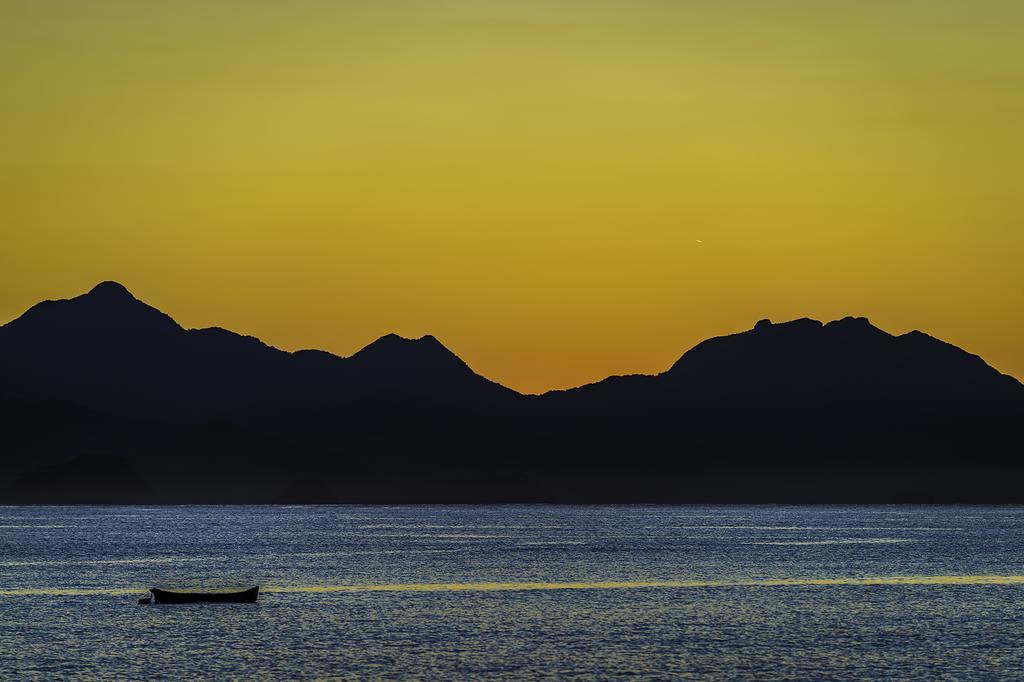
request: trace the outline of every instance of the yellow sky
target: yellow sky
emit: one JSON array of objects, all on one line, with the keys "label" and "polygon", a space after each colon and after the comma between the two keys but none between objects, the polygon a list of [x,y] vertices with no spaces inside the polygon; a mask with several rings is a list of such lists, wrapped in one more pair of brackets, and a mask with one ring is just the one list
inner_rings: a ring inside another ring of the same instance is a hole
[{"label": "yellow sky", "polygon": [[616,373],[660,371],[702,338],[749,328],[759,318],[867,316],[890,332],[919,328],[981,355],[1002,371],[1024,378],[1024,4],[1018,0],[805,2],[620,0],[270,1],[153,3],[10,0],[0,6],[0,320],[11,319],[37,300],[78,294],[102,279],[116,279],[187,326],[223,325],[286,349],[317,347],[347,355],[383,333],[434,334],[484,375],[526,392],[575,385]]}]

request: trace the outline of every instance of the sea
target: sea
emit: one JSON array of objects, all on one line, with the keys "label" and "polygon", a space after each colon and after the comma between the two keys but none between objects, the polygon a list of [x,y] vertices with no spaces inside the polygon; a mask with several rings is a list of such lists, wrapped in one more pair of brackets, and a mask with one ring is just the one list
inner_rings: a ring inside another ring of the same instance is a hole
[{"label": "sea", "polygon": [[[323,506],[44,507],[0,507],[0,680],[356,679],[662,679],[743,680],[916,679],[997,680],[1024,678],[1024,508],[911,506]],[[138,605],[148,588],[225,589],[261,585],[257,604]]]}]

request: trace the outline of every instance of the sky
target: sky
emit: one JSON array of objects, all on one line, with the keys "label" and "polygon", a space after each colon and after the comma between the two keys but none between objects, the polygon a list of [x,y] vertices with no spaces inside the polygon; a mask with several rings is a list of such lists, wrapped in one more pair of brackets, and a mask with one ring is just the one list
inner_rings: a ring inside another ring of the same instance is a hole
[{"label": "sky", "polygon": [[38,300],[76,296],[103,280],[116,280],[187,327],[223,326],[289,350],[320,347],[346,356],[385,333],[436,336],[481,374],[527,393],[577,385],[613,374],[662,371],[700,339],[749,329],[759,319],[866,317],[893,334],[920,329],[980,355],[999,370],[1024,379],[1024,8],[1019,0],[766,1],[762,0],[356,0],[122,2],[66,0],[4,0],[0,13],[0,322],[12,319]]}]

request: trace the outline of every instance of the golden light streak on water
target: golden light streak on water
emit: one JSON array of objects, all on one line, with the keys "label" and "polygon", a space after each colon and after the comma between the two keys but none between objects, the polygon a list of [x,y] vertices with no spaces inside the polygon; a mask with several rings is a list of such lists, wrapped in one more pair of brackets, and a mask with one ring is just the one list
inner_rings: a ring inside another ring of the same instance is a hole
[{"label": "golden light streak on water", "polygon": [[336,592],[415,592],[514,591],[616,589],[753,587],[910,585],[999,585],[1024,584],[1024,575],[992,575],[950,576],[916,576],[846,577],[810,579],[804,578],[789,578],[754,580],[708,580],[618,581],[569,582],[499,582],[443,583],[315,586],[270,586],[262,589],[266,592],[292,593],[297,592],[327,593]]},{"label": "golden light streak on water", "polygon": [[[899,576],[812,578],[787,578],[748,580],[667,580],[633,581],[545,582],[492,582],[377,584],[355,585],[316,585],[262,586],[261,593],[357,593],[380,592],[482,592],[627,589],[679,589],[702,588],[830,586],[944,586],[1024,585],[1024,575],[910,575]],[[0,597],[38,596],[122,596],[146,591],[148,587],[98,588],[51,587],[0,589]]]},{"label": "golden light streak on water", "polygon": [[830,545],[873,544],[899,544],[913,542],[915,541],[911,539],[897,538],[852,538],[848,539],[810,540],[776,541],[758,541],[746,542],[743,544],[752,545],[783,546],[807,546]]}]

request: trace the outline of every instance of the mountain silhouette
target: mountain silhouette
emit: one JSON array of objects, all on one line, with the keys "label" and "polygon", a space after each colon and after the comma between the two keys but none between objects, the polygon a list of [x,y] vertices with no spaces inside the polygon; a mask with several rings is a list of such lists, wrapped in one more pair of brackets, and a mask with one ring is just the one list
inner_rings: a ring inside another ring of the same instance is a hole
[{"label": "mountain silhouette", "polygon": [[273,429],[309,413],[335,411],[339,420],[348,404],[383,398],[401,402],[419,401],[432,404],[493,399],[513,392],[478,376],[433,337],[411,340],[388,334],[347,359],[318,351],[284,352],[253,338],[218,328],[184,330],[172,318],[134,298],[120,283],[103,282],[81,297],[41,303],[0,329],[0,364],[5,376],[4,396],[38,400],[64,400],[118,415],[174,423],[229,419]]},{"label": "mountain silhouette", "polygon": [[749,331],[702,341],[661,374],[613,377],[571,390],[524,396],[480,376],[432,335],[410,340],[389,333],[347,358],[312,349],[290,353],[221,328],[185,329],[116,282],[104,282],[75,299],[42,302],[0,328],[0,502],[537,502],[1024,502],[1016,483],[1023,467],[1024,385],[990,367],[980,358],[918,331],[893,336],[854,316],[826,323],[805,319],[779,323],[762,320]]}]

